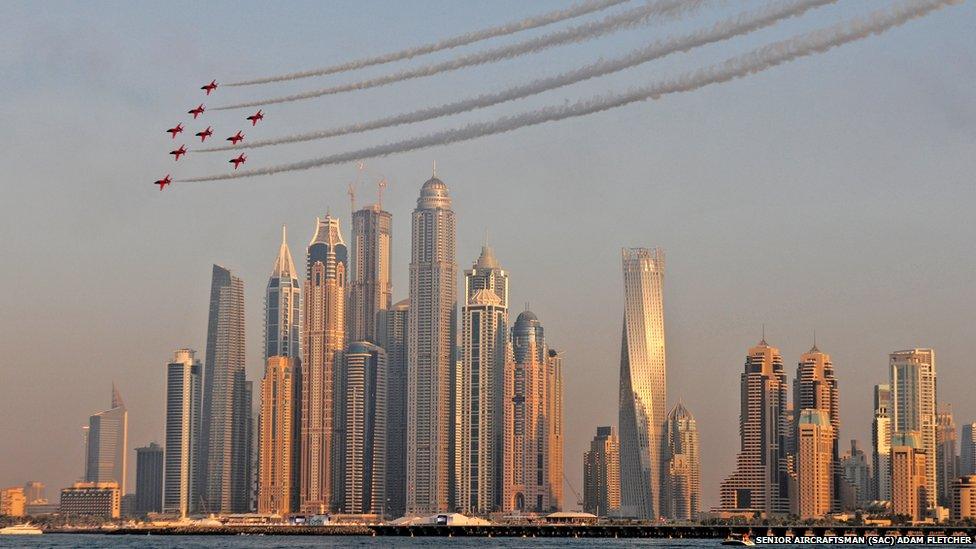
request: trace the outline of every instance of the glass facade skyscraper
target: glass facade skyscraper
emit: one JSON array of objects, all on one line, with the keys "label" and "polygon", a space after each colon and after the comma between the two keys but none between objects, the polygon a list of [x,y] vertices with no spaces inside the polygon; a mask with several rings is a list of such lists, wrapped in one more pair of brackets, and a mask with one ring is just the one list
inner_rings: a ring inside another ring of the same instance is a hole
[{"label": "glass facade skyscraper", "polygon": [[657,519],[662,511],[662,439],[666,410],[666,365],[663,303],[664,253],[661,249],[626,248],[621,251],[624,280],[624,314],[621,351],[619,405],[621,502],[622,516],[645,519]]}]

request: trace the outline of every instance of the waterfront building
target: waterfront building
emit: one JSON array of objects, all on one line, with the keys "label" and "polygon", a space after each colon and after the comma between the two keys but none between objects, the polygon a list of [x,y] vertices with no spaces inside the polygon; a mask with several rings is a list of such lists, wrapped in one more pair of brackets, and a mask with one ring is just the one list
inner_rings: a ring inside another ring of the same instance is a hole
[{"label": "waterfront building", "polygon": [[379,311],[379,346],[385,350],[387,358],[387,418],[386,479],[385,486],[387,504],[383,514],[391,519],[403,516],[406,511],[406,491],[407,431],[407,374],[408,370],[407,349],[407,338],[409,300],[401,300],[389,309]]},{"label": "waterfront building", "polygon": [[921,442],[920,448],[925,452],[926,475],[925,508],[932,508],[936,506],[938,490],[938,466],[936,442],[936,414],[937,410],[935,353],[933,349],[917,348],[891,353],[889,358],[890,370],[892,433],[893,438],[900,433],[917,432]]},{"label": "waterfront building", "polygon": [[341,421],[343,428],[342,444],[336,446],[336,465],[340,472],[336,482],[342,482],[342,489],[336,493],[335,507],[345,513],[383,515],[386,505],[386,480],[387,362],[386,352],[380,347],[365,341],[351,342],[341,357],[341,372],[339,379],[341,390],[337,394],[337,421]]},{"label": "waterfront building", "polygon": [[16,486],[0,489],[0,516],[17,517],[23,517],[26,513],[27,498],[23,487]]},{"label": "waterfront building", "polygon": [[[810,350],[801,356],[794,381],[793,400],[793,410],[797,415],[797,419],[794,423],[794,444],[798,444],[799,412],[803,410],[818,409],[824,411],[831,427],[830,434],[835,437],[831,444],[830,462],[828,466],[830,511],[839,511],[842,477],[840,462],[838,434],[840,429],[839,396],[837,383],[831,358],[814,344]],[[796,462],[800,459],[797,452]]]},{"label": "waterfront building", "polygon": [[90,416],[87,434],[85,475],[85,482],[116,482],[124,491],[127,471],[127,410],[119,392],[113,383],[110,409],[100,412]]},{"label": "waterfront building", "polygon": [[616,434],[611,426],[602,426],[597,428],[597,432],[590,444],[589,450],[584,453],[583,464],[583,511],[601,517],[615,516],[619,512],[620,502],[619,449],[619,442]]},{"label": "waterfront building", "polygon": [[136,448],[136,487],[134,509],[136,515],[143,516],[149,513],[158,513],[162,511],[163,493],[164,457],[164,449],[155,442],[151,442],[148,446]]},{"label": "waterfront building", "polygon": [[680,401],[671,410],[666,421],[664,440],[665,447],[664,460],[666,475],[664,486],[664,499],[663,516],[675,520],[688,521],[697,520],[701,508],[700,451],[699,437],[696,420]]},{"label": "waterfront building", "polygon": [[456,382],[458,405],[458,429],[455,437],[458,453],[456,502],[461,513],[468,514],[487,514],[501,508],[503,499],[504,391],[507,351],[508,311],[499,292],[507,298],[507,273],[499,267],[490,247],[484,246],[478,260],[465,274],[466,301],[461,312],[461,366]]},{"label": "waterfront building", "polygon": [[250,459],[248,453],[248,412],[246,404],[244,304],[243,282],[224,267],[213,264],[203,386],[203,405],[201,411],[201,430],[197,482],[204,510],[216,513],[246,512],[248,508]]},{"label": "waterfront building", "polygon": [[453,399],[455,389],[453,383],[456,364],[456,298],[457,272],[455,243],[456,222],[447,187],[435,174],[422,187],[412,218],[408,324],[407,465],[406,512],[417,516],[450,510],[453,497],[455,409]]},{"label": "waterfront building", "polygon": [[658,519],[662,509],[662,447],[666,408],[666,358],[663,302],[664,254],[662,249],[626,248],[621,251],[624,285],[624,316],[621,353],[619,403],[621,498],[621,512],[623,516],[644,519]]},{"label": "waterfront building", "polygon": [[121,515],[121,494],[118,484],[113,482],[79,482],[70,487],[61,489],[59,513],[66,516],[87,516],[100,517],[106,519],[118,519]]},{"label": "waterfront building", "polygon": [[928,501],[927,454],[923,446],[922,438],[918,432],[897,432],[892,438],[891,457],[892,479],[892,489],[891,510],[893,515],[907,516],[912,522],[919,522],[925,515]]},{"label": "waterfront building", "polygon": [[46,495],[46,487],[43,482],[35,481],[27,481],[24,486],[24,491],[27,502],[28,505],[35,504],[47,504],[48,502]]},{"label": "waterfront building", "polygon": [[166,399],[163,510],[184,517],[200,508],[202,495],[199,483],[199,469],[202,464],[199,457],[201,430],[201,404],[203,367],[192,349],[175,350],[173,361],[167,364],[166,377]]},{"label": "waterfront building", "polygon": [[336,426],[334,422],[336,360],[345,343],[345,310],[348,251],[342,238],[338,219],[328,216],[316,219],[316,229],[307,250],[307,266],[304,296],[304,304],[301,376],[301,436],[300,511],[314,513],[324,513],[333,509],[332,500],[336,470],[334,462],[334,439]]},{"label": "waterfront building", "polygon": [[953,497],[951,508],[951,519],[955,521],[970,520],[976,519],[976,476],[970,475],[965,475],[959,477],[953,481],[952,493]]},{"label": "waterfront building", "polygon": [[802,519],[821,519],[832,509],[832,467],[834,462],[832,458],[834,434],[827,411],[817,408],[800,410],[797,420],[796,489],[796,514]]},{"label": "waterfront building", "polygon": [[549,510],[554,511],[563,511],[564,447],[563,402],[563,386],[562,371],[563,357],[562,353],[550,347],[547,351],[546,370],[546,388],[544,404],[546,411],[547,442],[545,459],[547,467]]},{"label": "waterfront building", "polygon": [[261,408],[260,415],[258,483],[257,509],[259,513],[284,515],[295,510],[294,470],[295,430],[294,421],[296,416],[293,409],[295,390],[295,358],[287,356],[272,356],[267,359],[265,372],[261,385]]},{"label": "waterfront building", "polygon": [[786,377],[781,354],[777,348],[769,346],[764,338],[758,345],[750,349],[741,375],[740,448],[735,472],[721,484],[719,512],[759,514],[768,516],[789,514],[790,509],[790,468],[786,445],[793,416],[788,414]]}]

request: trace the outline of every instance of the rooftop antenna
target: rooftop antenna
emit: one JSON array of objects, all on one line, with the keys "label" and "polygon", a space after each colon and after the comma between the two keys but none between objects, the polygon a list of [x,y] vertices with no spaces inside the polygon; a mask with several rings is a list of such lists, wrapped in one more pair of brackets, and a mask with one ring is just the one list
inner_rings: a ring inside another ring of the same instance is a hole
[{"label": "rooftop antenna", "polygon": [[356,192],[355,187],[355,183],[351,182],[348,186],[347,193],[350,199],[351,212],[354,213],[355,211],[355,196]]},{"label": "rooftop antenna", "polygon": [[435,178],[436,178],[436,160],[433,160],[432,163],[432,177]]}]

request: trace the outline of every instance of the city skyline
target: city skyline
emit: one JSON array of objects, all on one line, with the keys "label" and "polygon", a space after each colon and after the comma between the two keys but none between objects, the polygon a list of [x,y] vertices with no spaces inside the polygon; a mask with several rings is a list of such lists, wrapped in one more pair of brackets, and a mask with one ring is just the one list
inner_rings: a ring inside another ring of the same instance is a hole
[{"label": "city skyline", "polygon": [[[972,47],[959,43],[960,29],[971,28],[973,8],[966,5],[861,44],[722,89],[550,128],[369,163],[392,179],[383,206],[394,214],[394,300],[406,298],[407,216],[431,158],[437,157],[459,212],[458,256],[461,264],[476,256],[486,226],[505,265],[520,277],[511,302],[529,301],[575,369],[567,380],[567,472],[578,490],[579,462],[594,426],[616,422],[616,382],[620,309],[618,247],[659,244],[669,252],[668,323],[669,394],[682,397],[698,419],[703,448],[703,508],[714,505],[717,481],[731,469],[737,395],[725,392],[737,383],[742,348],[758,339],[762,322],[790,365],[810,346],[814,329],[839,366],[844,420],[840,439],[870,440],[870,386],[886,381],[886,355],[895,349],[929,345],[940,352],[940,401],[953,403],[957,425],[976,419],[976,404],[963,393],[970,352],[965,344],[974,324],[966,230],[972,168],[963,151],[970,141],[971,106],[958,100],[969,84],[947,78],[958,66],[927,63],[934,55],[970,63]],[[77,455],[53,455],[48,440],[77,441],[79,421],[104,406],[104,387],[114,378],[130,404],[130,447],[160,439],[164,396],[160,367],[180,345],[202,350],[208,269],[212,261],[228,265],[246,282],[248,380],[260,378],[260,296],[282,223],[305,230],[313,216],[331,207],[347,223],[345,188],[354,167],[218,187],[184,186],[176,193],[149,193],[134,183],[146,169],[118,159],[104,135],[120,135],[131,125],[158,124],[157,94],[145,82],[195,80],[186,67],[170,67],[154,75],[136,70],[118,93],[99,76],[69,69],[103,60],[134,69],[130,40],[137,34],[153,44],[156,25],[130,24],[138,8],[125,7],[100,22],[81,6],[65,12],[89,14],[95,33],[72,52],[41,45],[56,67],[19,65],[17,47],[3,54],[14,59],[15,88],[22,74],[65,99],[64,110],[31,105],[19,92],[10,95],[10,124],[22,129],[6,154],[17,153],[10,178],[8,207],[34,213],[9,212],[10,249],[36,268],[0,275],[12,287],[26,287],[33,298],[9,296],[4,304],[0,344],[7,350],[25,342],[38,350],[28,364],[31,377],[7,361],[2,373],[13,380],[0,396],[13,408],[0,426],[16,435],[0,449],[18,459],[0,472],[10,486],[35,477],[57,490],[78,476],[80,444],[68,448]],[[397,7],[383,4],[354,11],[353,20],[402,31],[387,34],[392,44],[411,44],[432,26],[404,16],[394,24],[375,14]],[[83,137],[49,134],[50,125],[71,126],[88,103],[124,105],[122,115]],[[443,35],[473,24],[451,7],[418,9]],[[78,186],[67,185],[68,174],[37,160],[63,147],[66,165],[89,165]],[[266,44],[255,69],[236,62],[225,70],[244,74],[274,63],[296,63],[286,50]],[[388,46],[344,33],[319,39],[315,50],[332,56],[342,41],[376,50]],[[402,100],[419,105],[453,91],[423,84],[403,91]],[[70,238],[61,258],[73,265],[71,283],[55,278],[62,269],[40,253],[60,244]],[[27,410],[32,402],[59,409],[64,418],[35,425]],[[794,226],[798,208],[818,209],[827,219],[814,230]],[[924,202],[928,221],[911,228],[892,223],[891,216],[914,214]],[[305,7],[269,17],[272,29],[301,22]],[[214,24],[220,7],[207,7],[183,37]],[[509,19],[503,9],[481,6],[494,22]],[[286,124],[299,115],[284,107],[275,113]],[[322,104],[331,117],[351,103]],[[694,391],[697,378],[706,380],[709,398]],[[102,281],[105,265],[111,263],[120,275]],[[119,292],[140,295],[139,303],[114,298]],[[207,58],[187,39],[188,57]],[[742,216],[761,199],[763,215]],[[509,4],[511,14],[542,10]],[[215,46],[230,36],[215,25]],[[148,55],[172,54],[157,43]],[[525,63],[512,62],[513,71],[528,72]],[[615,182],[604,192],[594,182]],[[174,224],[174,214],[194,222]],[[736,104],[734,114],[717,107]]]}]

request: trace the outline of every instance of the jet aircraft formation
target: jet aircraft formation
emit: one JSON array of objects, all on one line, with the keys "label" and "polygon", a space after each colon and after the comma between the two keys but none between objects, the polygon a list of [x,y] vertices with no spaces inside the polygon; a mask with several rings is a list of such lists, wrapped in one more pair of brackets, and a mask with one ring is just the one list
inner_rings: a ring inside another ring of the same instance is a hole
[{"label": "jet aircraft formation", "polygon": [[[178,148],[168,153],[174,157],[174,161],[179,161],[181,157],[187,155],[188,149],[184,143]],[[206,111],[206,106],[202,103],[186,112],[195,120]],[[208,96],[216,91],[219,85],[215,79],[199,88]],[[252,123],[252,127],[256,126],[258,122],[264,120],[264,114],[261,109],[244,119]],[[153,182],[161,191],[167,186],[172,184],[171,175],[167,174],[162,178]],[[183,122],[180,122],[175,126],[164,131],[171,134],[171,138],[175,140],[178,134],[182,134],[184,130]],[[203,142],[215,132],[209,124],[206,128],[194,134]],[[238,130],[235,134],[225,139],[235,145],[244,140],[245,136],[242,130]],[[247,161],[246,155],[242,153],[238,156],[229,160],[235,170],[242,164]]]}]

